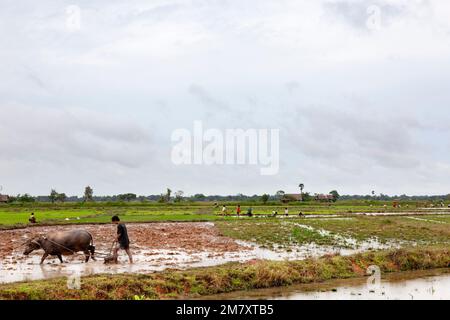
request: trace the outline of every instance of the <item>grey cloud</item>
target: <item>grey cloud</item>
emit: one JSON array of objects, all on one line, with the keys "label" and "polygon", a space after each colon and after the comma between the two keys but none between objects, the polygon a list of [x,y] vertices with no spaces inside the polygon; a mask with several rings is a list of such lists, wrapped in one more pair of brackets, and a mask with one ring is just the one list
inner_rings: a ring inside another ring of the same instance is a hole
[{"label": "grey cloud", "polygon": [[225,103],[221,101],[216,99],[208,92],[207,92],[205,88],[199,85],[193,84],[191,85],[190,85],[188,89],[189,93],[196,97],[205,107],[214,109],[216,111],[230,111],[230,107]]},{"label": "grey cloud", "polygon": [[45,108],[35,108],[20,106],[2,106],[2,111],[10,116],[0,118],[0,144],[2,148],[1,159],[11,161],[27,161],[44,160],[53,163],[65,163],[72,166],[76,166],[76,162],[82,159],[88,159],[103,163],[114,163],[123,167],[136,168],[148,163],[150,159],[152,143],[150,135],[134,123],[115,117],[79,109],[64,110]]},{"label": "grey cloud", "polygon": [[398,117],[380,117],[374,114],[369,116],[360,113],[355,108],[352,112],[317,106],[315,107],[303,108],[299,110],[294,118],[294,123],[288,127],[291,142],[296,145],[297,151],[304,152],[307,157],[328,159],[330,163],[337,164],[335,159],[339,158],[344,160],[349,157],[357,156],[361,160],[359,165],[364,166],[371,163],[388,168],[413,168],[420,165],[420,153],[424,150],[422,146],[414,141],[411,132],[421,129],[415,120],[406,121]]}]

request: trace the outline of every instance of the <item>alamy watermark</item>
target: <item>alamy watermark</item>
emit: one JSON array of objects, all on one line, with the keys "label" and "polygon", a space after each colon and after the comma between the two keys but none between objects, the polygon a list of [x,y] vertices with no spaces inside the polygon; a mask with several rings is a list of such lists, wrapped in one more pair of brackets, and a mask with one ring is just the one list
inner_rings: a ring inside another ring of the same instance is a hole
[{"label": "alamy watermark", "polygon": [[369,290],[374,292],[382,290],[381,289],[381,271],[380,267],[375,265],[372,265],[367,268],[366,273],[371,276],[367,279],[367,286]]},{"label": "alamy watermark", "polygon": [[66,15],[66,28],[71,32],[79,31],[81,28],[81,9],[79,6],[75,5],[69,5],[71,6],[67,6],[65,11]]},{"label": "alamy watermark", "polygon": [[193,130],[183,129],[177,129],[173,131],[171,138],[174,144],[172,148],[171,159],[173,164],[178,165],[251,165],[260,166],[260,175],[276,175],[279,171],[279,129],[230,129],[222,130],[211,128],[205,130],[202,121],[194,121]]},{"label": "alamy watermark", "polygon": [[381,8],[376,5],[372,5],[367,8],[368,19],[367,17],[366,24],[367,28],[372,31],[377,31],[381,29]]},{"label": "alamy watermark", "polygon": [[79,272],[75,271],[74,271],[68,276],[66,284],[68,289],[73,290],[81,290],[81,276]]}]

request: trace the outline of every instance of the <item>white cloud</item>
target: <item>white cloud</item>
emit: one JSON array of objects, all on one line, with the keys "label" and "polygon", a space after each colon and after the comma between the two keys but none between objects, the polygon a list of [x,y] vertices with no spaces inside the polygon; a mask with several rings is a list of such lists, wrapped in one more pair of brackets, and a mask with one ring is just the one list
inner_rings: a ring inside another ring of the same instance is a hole
[{"label": "white cloud", "polygon": [[[31,1],[3,1],[0,5],[0,165],[4,187],[14,192],[44,193],[53,185],[76,192],[74,185],[94,184],[104,193],[118,193],[132,189],[138,193],[157,193],[168,184],[187,192],[236,193],[270,192],[295,186],[302,180],[320,193],[339,187],[341,192],[356,193],[374,189],[387,193],[446,193],[450,187],[448,165],[450,128],[446,121],[450,96],[446,86],[450,79],[450,4],[443,0],[418,1],[396,0],[357,1],[353,0],[300,1],[296,0],[228,1],[150,1],[77,1],[82,13],[80,31],[67,30],[65,8],[74,2],[41,1],[38,7]],[[170,134],[173,129],[191,126],[198,118],[212,128],[280,128],[282,137],[280,176],[260,178],[257,168],[199,167],[174,168],[170,162]],[[374,4],[381,8],[381,25],[379,31],[367,30],[368,6]]]}]

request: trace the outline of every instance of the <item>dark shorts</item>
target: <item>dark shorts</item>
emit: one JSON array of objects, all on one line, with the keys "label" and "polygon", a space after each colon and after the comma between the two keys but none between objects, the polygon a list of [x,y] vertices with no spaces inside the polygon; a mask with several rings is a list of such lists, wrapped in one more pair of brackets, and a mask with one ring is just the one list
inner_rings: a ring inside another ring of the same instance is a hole
[{"label": "dark shorts", "polygon": [[117,247],[120,249],[124,250],[128,250],[129,248],[129,242],[128,244],[126,243],[118,243]]}]

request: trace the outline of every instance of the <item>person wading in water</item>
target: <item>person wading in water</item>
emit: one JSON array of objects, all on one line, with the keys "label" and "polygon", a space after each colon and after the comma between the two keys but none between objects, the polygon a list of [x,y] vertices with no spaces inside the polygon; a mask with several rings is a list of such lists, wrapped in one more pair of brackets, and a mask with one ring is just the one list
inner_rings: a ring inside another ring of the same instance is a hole
[{"label": "person wading in water", "polygon": [[115,261],[115,263],[118,263],[118,253],[120,249],[125,250],[129,258],[130,265],[131,263],[132,265],[133,261],[133,260],[131,252],[129,248],[130,242],[129,240],[126,226],[122,223],[120,223],[120,219],[118,216],[114,216],[113,218],[112,216],[112,222],[117,225],[117,237],[116,239],[117,243],[114,249],[113,254]]}]

